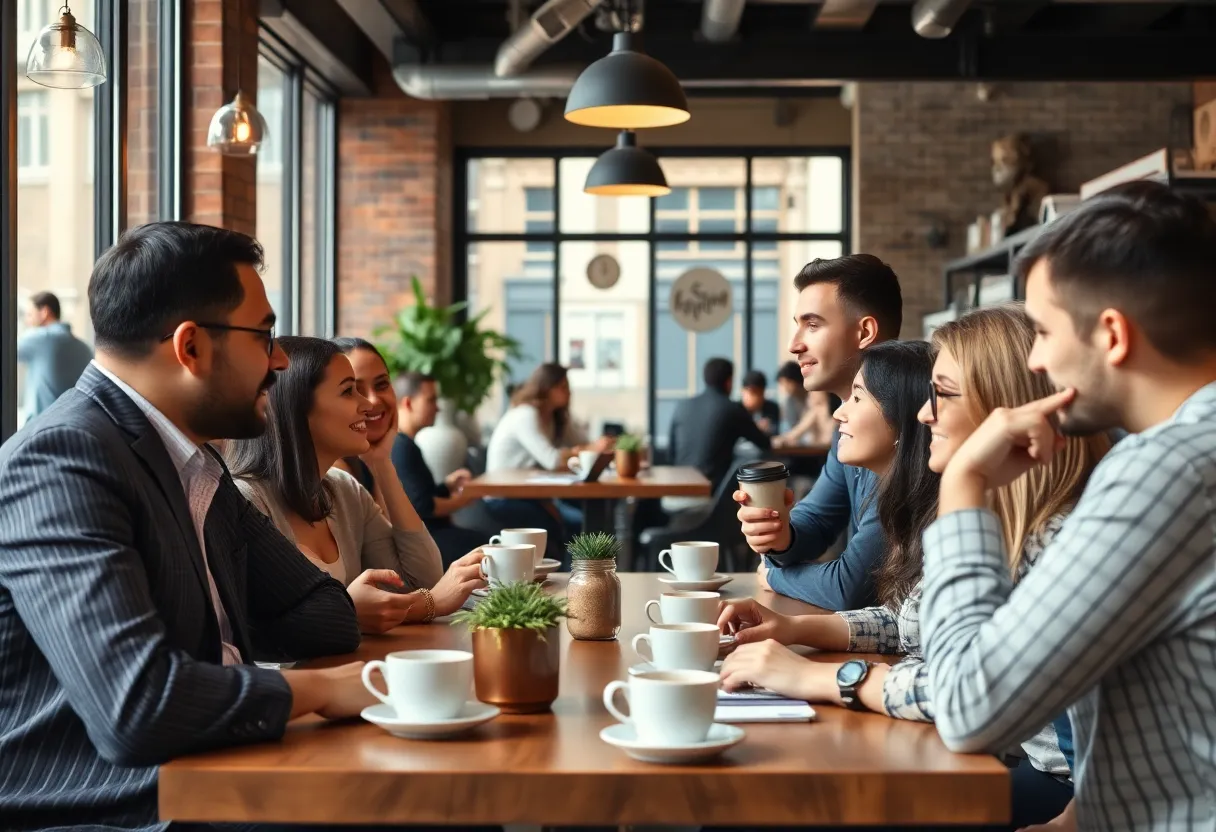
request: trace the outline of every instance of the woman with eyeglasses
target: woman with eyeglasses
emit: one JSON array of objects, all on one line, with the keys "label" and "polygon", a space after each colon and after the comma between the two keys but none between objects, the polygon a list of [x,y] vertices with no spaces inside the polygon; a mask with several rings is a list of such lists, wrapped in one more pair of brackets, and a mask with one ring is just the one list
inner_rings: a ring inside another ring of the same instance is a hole
[{"label": "woman with eyeglasses", "polygon": [[[854,397],[839,410],[841,460],[873,469],[882,477],[877,495],[880,522],[890,550],[875,576],[881,606],[827,615],[783,616],[751,600],[724,603],[719,621],[724,631],[737,633],[739,647],[723,664],[723,683],[732,690],[751,683],[808,701],[833,703],[903,719],[933,721],[933,695],[921,647],[919,620],[923,532],[936,516],[937,477],[966,438],[998,407],[1016,407],[1054,392],[1049,379],[1026,369],[1034,332],[1019,303],[977,310],[936,330],[932,342],[936,351],[931,380],[916,380],[920,426],[899,436],[899,443],[912,442],[927,466],[923,479],[912,476],[900,483],[877,456],[861,459],[849,448],[879,446],[890,436],[870,411],[890,409],[881,388],[875,391],[873,373],[881,346],[865,351]],[[1110,446],[1107,437],[1071,438],[1052,461],[996,492],[994,509],[1001,521],[1013,581],[1023,576],[1066,518],[1095,465]],[[1021,745],[1029,762],[1014,771],[1015,826],[1047,822],[1059,814],[1071,799],[1070,732],[1066,715]],[[901,655],[906,658],[892,666],[855,660],[841,664],[810,662],[782,645],[799,644],[829,650]],[[876,394],[876,404],[867,407],[859,388]]]},{"label": "woman with eyeglasses", "polygon": [[[352,364],[339,346],[318,338],[283,337],[276,340],[291,361],[270,389],[266,432],[260,437],[228,443],[226,455],[237,486],[312,563],[346,585],[364,632],[379,633],[403,623],[426,622],[459,609],[473,589],[484,585],[479,574],[482,553],[476,549],[458,560],[444,573],[438,550],[395,475],[390,456],[395,430],[396,410],[387,411],[383,417],[392,423],[370,443],[368,417],[374,409],[371,401],[359,393]],[[383,509],[353,476],[335,467],[337,460],[356,455],[375,477]]]}]

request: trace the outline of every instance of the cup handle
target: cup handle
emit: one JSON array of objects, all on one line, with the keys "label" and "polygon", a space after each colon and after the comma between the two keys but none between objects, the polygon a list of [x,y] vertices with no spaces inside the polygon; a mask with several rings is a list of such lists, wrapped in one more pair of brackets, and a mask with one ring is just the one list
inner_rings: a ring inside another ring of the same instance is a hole
[{"label": "cup handle", "polygon": [[[655,618],[654,617],[651,612],[653,608],[659,608],[659,601],[653,599],[646,602],[644,609],[646,616],[652,623],[659,624],[664,623],[660,620]],[[660,610],[660,619],[661,619],[661,608]]]},{"label": "cup handle", "polygon": [[479,573],[482,579],[488,582],[492,580],[493,576],[493,561],[488,558],[483,558],[479,563]]},{"label": "cup handle", "polygon": [[[674,575],[675,571],[670,562],[671,554],[671,549],[664,549],[659,553],[658,560],[659,565],[661,566],[670,573]],[[664,562],[664,556],[667,556],[667,562]]]},{"label": "cup handle", "polygon": [[577,457],[570,457],[567,462],[567,468],[572,472],[576,474],[581,474],[581,465]]},{"label": "cup handle", "polygon": [[628,683],[621,680],[613,680],[605,687],[603,695],[603,704],[610,714],[620,722],[626,724],[632,724],[631,718],[620,711],[616,706],[614,702],[615,696],[618,691],[624,691],[628,703],[628,695],[627,691]]},{"label": "cup handle", "polygon": [[[638,633],[633,639],[631,643],[634,652],[645,661],[653,664],[654,660],[653,655],[653,649],[648,633]],[[640,648],[641,643],[645,643],[651,655],[647,656]]]},{"label": "cup handle", "polygon": [[392,703],[387,695],[380,692],[371,680],[371,673],[378,669],[383,675],[385,668],[385,662],[378,660],[374,660],[366,663],[362,671],[362,681],[367,690],[383,703],[392,707]]},{"label": "cup handle", "polygon": [[502,540],[501,535],[494,535],[490,537],[487,545],[501,544]]}]

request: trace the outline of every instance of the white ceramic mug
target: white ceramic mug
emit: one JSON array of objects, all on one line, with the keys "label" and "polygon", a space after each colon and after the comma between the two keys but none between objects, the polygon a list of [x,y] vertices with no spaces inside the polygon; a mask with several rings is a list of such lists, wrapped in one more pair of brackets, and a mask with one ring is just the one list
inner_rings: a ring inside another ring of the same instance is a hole
[{"label": "white ceramic mug", "polygon": [[658,558],[659,564],[681,581],[706,581],[712,578],[717,568],[719,556],[719,546],[716,542],[698,541],[672,543],[671,548],[662,550]]},{"label": "white ceramic mug", "polygon": [[571,472],[583,477],[591,470],[597,461],[600,455],[597,451],[591,450],[589,451],[582,451],[578,453],[577,457],[571,457],[567,462],[567,466]]},{"label": "white ceramic mug", "polygon": [[[366,688],[381,701],[394,709],[398,719],[417,722],[433,722],[456,717],[468,700],[473,677],[473,655],[465,650],[405,650],[388,654],[384,660],[369,661],[362,670],[362,681]],[[371,673],[379,669],[387,685],[387,696],[372,683]]]},{"label": "white ceramic mug", "polygon": [[482,546],[482,550],[485,556],[480,564],[482,577],[492,584],[504,584],[516,582],[531,582],[534,578],[536,560],[535,547],[531,544],[499,544]]},{"label": "white ceramic mug", "polygon": [[[644,609],[646,616],[652,623],[659,624],[708,623],[716,625],[718,619],[721,595],[717,592],[685,591],[663,592],[658,600],[653,599],[646,602]],[[660,616],[656,618],[653,611],[657,608]]]},{"label": "white ceramic mug", "polygon": [[[615,680],[607,685],[602,696],[605,707],[619,722],[633,725],[639,741],[658,746],[679,746],[705,741],[713,721],[720,678],[718,674],[694,670],[644,672],[630,677],[627,681]],[[630,708],[627,716],[614,703],[616,692],[624,691]]]},{"label": "white ceramic mug", "polygon": [[[682,624],[656,624],[651,626],[649,632],[637,634],[632,641],[633,649],[642,659],[651,663],[655,670],[712,670],[718,655],[720,631],[716,625],[703,623],[686,623]],[[647,646],[651,655],[647,656],[642,650],[642,643]]]},{"label": "white ceramic mug", "polygon": [[492,536],[489,540],[489,545],[500,544],[506,545],[529,544],[535,546],[535,562],[538,566],[546,551],[547,541],[547,530],[538,528],[516,528],[514,529],[503,529],[500,534]]}]

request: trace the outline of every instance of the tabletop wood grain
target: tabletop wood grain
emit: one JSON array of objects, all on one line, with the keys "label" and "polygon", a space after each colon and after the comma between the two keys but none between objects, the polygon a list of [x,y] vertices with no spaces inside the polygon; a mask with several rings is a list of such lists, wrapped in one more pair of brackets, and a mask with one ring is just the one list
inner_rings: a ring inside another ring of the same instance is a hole
[{"label": "tabletop wood grain", "polygon": [[711,496],[711,486],[707,478],[693,467],[655,466],[640,472],[636,479],[622,479],[607,471],[594,483],[545,482],[544,478],[565,476],[560,472],[547,472],[531,469],[512,469],[486,473],[465,484],[464,493],[474,497],[583,500],[591,499],[655,498],[681,496],[688,497]]},{"label": "tabletop wood grain", "polygon": [[[746,739],[713,763],[695,766],[658,766],[634,761],[598,739],[598,732],[613,721],[600,702],[604,686],[638,660],[628,645],[634,634],[648,629],[643,605],[665,588],[652,573],[621,574],[625,620],[618,642],[575,642],[563,630],[560,694],[550,714],[501,717],[458,738],[444,741],[404,741],[364,722],[327,723],[313,717],[294,721],[281,741],[182,758],[160,768],[159,808],[163,820],[220,822],[485,824],[490,823],[575,824],[782,824],[983,823],[1009,822],[1010,788],[1007,770],[991,756],[950,754],[932,727],[818,704],[813,724],[745,724]],[[470,645],[464,629],[438,623],[398,628],[385,636],[367,636],[356,655],[331,658],[321,665],[381,657],[394,650]],[[789,613],[823,611],[756,589],[754,574],[737,575],[722,591],[727,596],[755,595]],[[556,576],[549,586],[563,592],[566,576]],[[818,654],[813,659],[840,659],[840,655]]]}]

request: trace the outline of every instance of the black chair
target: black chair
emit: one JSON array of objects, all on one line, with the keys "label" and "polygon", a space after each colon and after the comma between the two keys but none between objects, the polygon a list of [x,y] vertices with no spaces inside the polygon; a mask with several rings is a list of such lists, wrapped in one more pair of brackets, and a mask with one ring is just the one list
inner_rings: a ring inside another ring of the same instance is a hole
[{"label": "black chair", "polygon": [[717,542],[720,547],[720,571],[733,572],[748,570],[752,566],[750,551],[745,542],[737,516],[737,506],[731,496],[738,486],[732,471],[718,487],[712,503],[704,507],[692,508],[673,514],[668,525],[644,529],[639,536],[639,550],[644,560],[639,571],[661,571],[658,561],[659,553],[676,542],[688,540],[701,540]]}]

